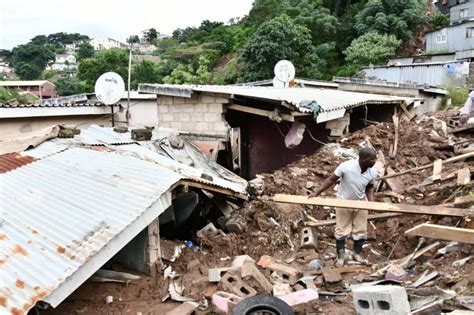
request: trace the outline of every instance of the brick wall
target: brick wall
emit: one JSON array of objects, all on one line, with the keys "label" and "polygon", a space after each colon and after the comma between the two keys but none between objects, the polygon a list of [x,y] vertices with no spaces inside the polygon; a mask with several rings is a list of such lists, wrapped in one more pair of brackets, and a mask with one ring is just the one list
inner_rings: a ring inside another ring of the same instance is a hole
[{"label": "brick wall", "polygon": [[207,134],[226,135],[229,127],[227,123],[224,119],[224,109],[223,104],[227,103],[229,99],[203,95],[194,95],[190,98],[163,96],[158,96],[157,102],[158,110],[158,126],[161,127],[171,128],[189,132]]}]

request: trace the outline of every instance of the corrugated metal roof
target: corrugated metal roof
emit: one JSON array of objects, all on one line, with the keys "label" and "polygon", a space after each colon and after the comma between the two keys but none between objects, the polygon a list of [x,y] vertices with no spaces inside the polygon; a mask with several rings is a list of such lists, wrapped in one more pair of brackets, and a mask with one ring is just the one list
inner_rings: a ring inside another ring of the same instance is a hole
[{"label": "corrugated metal roof", "polygon": [[99,102],[91,103],[56,103],[44,101],[40,102],[42,103],[22,104],[1,104],[0,102],[0,107],[5,108],[27,108],[48,107],[92,107],[97,106],[102,107],[107,106],[109,105],[103,105],[105,104]]},{"label": "corrugated metal roof", "polygon": [[238,96],[277,102],[279,103],[284,102],[294,105],[298,111],[306,113],[312,112],[312,110],[302,107],[303,103],[314,101],[319,104],[323,112],[343,110],[352,107],[368,104],[400,103],[408,98],[374,94],[350,92],[331,89],[303,88],[285,88],[263,87],[239,86],[224,86],[206,85],[202,86],[194,85],[177,85],[155,84],[139,84],[139,91],[143,93],[151,93],[183,97],[191,97],[192,93],[197,92],[202,92],[222,94],[233,96]]},{"label": "corrugated metal roof", "polygon": [[[24,314],[39,300],[45,300],[55,306],[129,241],[135,235],[122,236],[133,224],[139,224],[136,234],[152,221],[136,220],[150,211],[155,211],[154,219],[171,204],[169,189],[183,177],[169,169],[137,157],[114,152],[92,150],[85,148],[71,148],[7,173],[0,175],[0,184],[2,192],[2,202],[0,206],[0,314]],[[67,288],[67,293],[57,290],[59,286]],[[116,246],[111,246],[115,239],[120,239]],[[157,202],[158,206],[150,207]]]},{"label": "corrugated metal roof", "polygon": [[35,160],[35,158],[30,156],[22,155],[18,153],[8,153],[10,154],[1,155],[0,158],[0,174],[2,174],[28,164]]},{"label": "corrugated metal roof", "polygon": [[45,80],[32,80],[30,81],[0,81],[0,86],[37,86],[42,85],[46,83],[48,83],[54,86],[54,84],[49,81]]},{"label": "corrugated metal roof", "polygon": [[107,144],[111,145],[116,144],[127,144],[137,142],[131,139],[130,133],[120,133],[114,132],[112,128],[107,128],[101,127],[97,125],[91,125],[90,127],[84,130],[81,130],[81,133],[69,141],[74,142],[79,142],[83,144],[92,145],[102,145]]}]

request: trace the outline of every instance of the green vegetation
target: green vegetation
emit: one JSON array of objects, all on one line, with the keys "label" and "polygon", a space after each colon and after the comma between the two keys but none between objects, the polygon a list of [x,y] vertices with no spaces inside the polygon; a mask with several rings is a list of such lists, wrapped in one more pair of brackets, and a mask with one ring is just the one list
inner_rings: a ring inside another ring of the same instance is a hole
[{"label": "green vegetation", "polygon": [[22,92],[15,89],[9,90],[5,89],[4,87],[0,87],[0,103],[15,102],[19,104],[27,104],[35,102],[37,98],[31,95],[22,93]]},{"label": "green vegetation", "polygon": [[429,30],[431,31],[443,28],[449,26],[450,22],[450,18],[448,14],[436,13],[430,16],[429,15],[428,22]]},{"label": "green vegetation", "polygon": [[459,107],[463,106],[469,94],[469,90],[464,88],[449,87],[448,89],[451,100],[452,105]]},{"label": "green vegetation", "polygon": [[[170,83],[227,84],[273,78],[273,66],[281,59],[287,59],[295,64],[297,76],[315,79],[331,79],[333,75],[354,75],[363,66],[370,64],[380,64],[409,48],[415,32],[429,28],[442,27],[446,22],[446,17],[441,15],[426,16],[424,11],[428,0],[355,0],[351,1],[331,0],[255,0],[248,15],[241,19],[232,19],[226,23],[205,20],[197,27],[176,28],[171,38],[160,39],[157,29],[150,28],[141,39],[138,35],[131,35],[127,40],[129,44],[142,42],[154,44],[157,48],[152,54],[161,58],[160,62],[148,61],[132,65],[132,88],[136,88],[139,83]],[[74,43],[79,47],[75,55],[80,62],[76,79],[54,77],[63,95],[75,92],[92,92],[95,81],[105,71],[114,71],[127,79],[128,51],[119,49],[95,52],[85,40],[87,36],[77,34],[57,33],[46,36],[38,35],[27,44],[18,46],[11,51],[0,50],[0,57],[11,61],[19,77],[23,79],[33,79],[40,78],[46,64],[54,59],[54,54],[64,50],[68,44]]]}]

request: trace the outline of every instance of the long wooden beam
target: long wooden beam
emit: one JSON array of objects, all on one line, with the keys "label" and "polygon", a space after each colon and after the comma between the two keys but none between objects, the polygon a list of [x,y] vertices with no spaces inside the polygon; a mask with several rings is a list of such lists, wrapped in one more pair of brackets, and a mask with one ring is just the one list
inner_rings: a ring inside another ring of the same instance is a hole
[{"label": "long wooden beam", "polygon": [[293,195],[277,194],[273,198],[274,202],[301,204],[315,205],[335,207],[367,210],[385,212],[408,213],[423,215],[431,215],[469,217],[474,217],[474,211],[466,209],[445,207],[446,206],[424,206],[404,204],[392,204],[379,202],[359,201],[328,198],[312,197]]},{"label": "long wooden beam", "polygon": [[453,227],[431,224],[425,223],[416,226],[411,229],[406,231],[405,234],[409,235],[413,235],[444,240],[452,241],[456,241],[464,243],[474,244],[474,229],[470,229]]},{"label": "long wooden beam", "polygon": [[[389,178],[399,176],[410,173],[416,171],[422,170],[424,169],[433,167],[433,163],[431,163],[419,167],[413,168],[407,170],[392,174],[383,176],[378,178],[376,178],[380,180]],[[456,162],[465,159],[469,158],[474,157],[474,152],[470,152],[461,155],[450,158],[447,159],[442,161],[442,164],[446,164]]]},{"label": "long wooden beam", "polygon": [[[326,220],[310,221],[305,222],[304,225],[314,227],[321,227],[326,226],[333,225],[337,224],[335,219],[329,219],[331,220]],[[401,216],[401,214],[399,213],[383,213],[381,214],[369,215],[367,219],[370,220],[387,219]]]},{"label": "long wooden beam", "polygon": [[[274,116],[274,112],[272,111],[264,110],[251,107],[234,104],[230,104],[232,105],[227,105],[227,108],[230,109],[234,110],[248,113],[263,116],[270,118]],[[279,115],[282,119],[287,121],[294,122],[295,120],[293,116],[288,114],[279,113]]]}]

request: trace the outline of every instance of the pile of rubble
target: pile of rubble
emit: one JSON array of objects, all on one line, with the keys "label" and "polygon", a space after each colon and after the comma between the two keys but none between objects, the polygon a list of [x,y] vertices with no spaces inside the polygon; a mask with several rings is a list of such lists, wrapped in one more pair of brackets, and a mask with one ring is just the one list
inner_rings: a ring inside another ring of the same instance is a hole
[{"label": "pile of rubble", "polygon": [[[474,164],[468,160],[456,160],[455,157],[472,151],[473,137],[466,128],[453,127],[452,112],[446,111],[420,118],[405,117],[397,128],[397,123],[374,123],[368,127],[325,147],[316,153],[270,174],[260,174],[251,183],[253,197],[240,208],[215,219],[198,232],[192,242],[163,240],[161,244],[164,278],[144,283],[143,290],[154,292],[146,296],[164,301],[168,299],[184,304],[168,304],[168,314],[183,314],[217,312],[228,313],[242,300],[257,295],[277,296],[300,314],[311,312],[330,314],[368,313],[372,306],[401,313],[431,314],[441,311],[474,310],[474,259],[470,258],[474,251],[471,244],[420,237],[404,233],[421,223],[429,222],[451,227],[474,228],[470,217],[411,215],[397,213],[369,215],[368,242],[363,248],[369,262],[365,265],[350,260],[352,252],[346,248],[348,260],[345,267],[335,269],[334,212],[331,207],[308,204],[275,203],[273,196],[279,194],[307,196],[331,174],[340,162],[356,157],[358,148],[371,145],[378,153],[378,169],[381,179],[377,183],[376,199],[380,202],[421,206],[441,205],[455,209],[472,207],[472,184],[470,180]],[[333,197],[336,190],[329,190],[324,197]],[[227,201],[235,210],[235,202]]]}]

